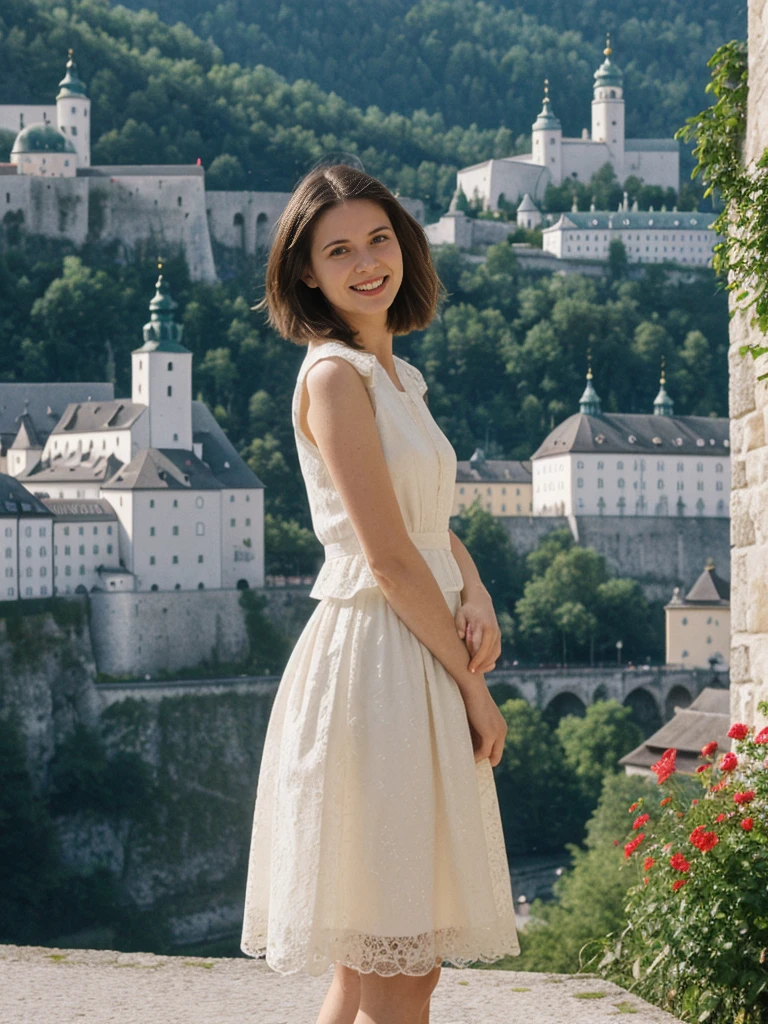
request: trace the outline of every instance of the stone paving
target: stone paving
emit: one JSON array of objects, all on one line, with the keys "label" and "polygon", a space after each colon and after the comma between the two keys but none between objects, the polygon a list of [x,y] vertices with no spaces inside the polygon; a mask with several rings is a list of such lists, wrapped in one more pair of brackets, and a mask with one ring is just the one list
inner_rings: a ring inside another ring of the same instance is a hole
[{"label": "stone paving", "polygon": [[[0,1021],[4,1024],[314,1024],[333,972],[318,978],[300,974],[284,976],[273,971],[260,959],[175,957],[101,950],[77,950],[0,944]],[[592,1024],[633,1014],[633,1024],[678,1024],[675,1018],[615,986],[595,977],[487,970],[444,968],[432,999],[431,1024]]]}]

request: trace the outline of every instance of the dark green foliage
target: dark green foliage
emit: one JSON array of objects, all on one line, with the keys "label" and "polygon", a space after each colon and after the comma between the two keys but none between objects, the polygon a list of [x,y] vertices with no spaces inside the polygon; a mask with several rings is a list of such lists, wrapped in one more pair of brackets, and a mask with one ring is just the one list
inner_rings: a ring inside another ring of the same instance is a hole
[{"label": "dark green foliage", "polygon": [[522,955],[504,965],[514,970],[577,973],[582,965],[593,971],[596,967],[590,961],[605,935],[619,930],[626,921],[624,905],[628,888],[639,879],[640,862],[631,864],[626,870],[622,841],[631,820],[627,808],[644,793],[649,800],[657,796],[655,782],[628,776],[608,773],[605,777],[599,803],[587,825],[587,836],[584,848],[568,847],[573,859],[571,870],[555,884],[556,901],[551,903],[533,902],[531,909],[531,923],[521,935]]},{"label": "dark green foliage", "polygon": [[249,640],[249,658],[248,671],[255,675],[268,675],[282,672],[290,652],[289,645],[286,639],[264,613],[269,601],[266,597],[251,590],[243,590],[240,599],[240,604],[244,611]]},{"label": "dark green foliage", "polygon": [[576,776],[586,800],[595,805],[608,773],[616,773],[619,759],[643,742],[643,733],[631,719],[631,709],[613,700],[596,701],[588,706],[584,717],[567,716],[560,720],[557,729],[557,737],[563,748],[568,769]]}]

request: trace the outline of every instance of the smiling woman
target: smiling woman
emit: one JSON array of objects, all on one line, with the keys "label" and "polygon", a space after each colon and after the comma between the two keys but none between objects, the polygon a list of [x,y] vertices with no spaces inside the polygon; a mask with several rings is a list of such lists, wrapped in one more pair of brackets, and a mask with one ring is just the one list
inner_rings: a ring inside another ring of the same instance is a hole
[{"label": "smiling woman", "polygon": [[443,961],[461,967],[519,952],[508,866],[492,768],[501,760],[507,726],[484,681],[500,653],[500,633],[492,602],[466,549],[449,529],[457,462],[455,451],[424,402],[426,383],[419,369],[393,353],[393,335],[424,327],[433,316],[440,287],[423,230],[381,183],[347,166],[317,170],[300,185],[281,218],[268,266],[266,304],[271,322],[285,337],[308,348],[294,390],[291,418],[314,527],[327,557],[310,595],[319,600],[286,665],[271,711],[259,774],[246,893],[241,949],[282,973],[322,974],[334,963],[334,976],[317,1024],[429,1024],[429,1004]]}]

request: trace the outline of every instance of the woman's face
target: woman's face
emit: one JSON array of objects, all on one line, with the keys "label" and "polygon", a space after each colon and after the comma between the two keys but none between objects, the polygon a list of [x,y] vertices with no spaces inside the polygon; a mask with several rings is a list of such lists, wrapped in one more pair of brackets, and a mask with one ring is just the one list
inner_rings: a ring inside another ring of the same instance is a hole
[{"label": "woman's face", "polygon": [[310,253],[310,264],[301,279],[310,287],[319,287],[327,300],[348,323],[363,322],[386,322],[386,315],[402,283],[403,269],[402,252],[389,218],[381,206],[371,200],[359,199],[339,204],[328,209],[319,217],[314,230]]}]

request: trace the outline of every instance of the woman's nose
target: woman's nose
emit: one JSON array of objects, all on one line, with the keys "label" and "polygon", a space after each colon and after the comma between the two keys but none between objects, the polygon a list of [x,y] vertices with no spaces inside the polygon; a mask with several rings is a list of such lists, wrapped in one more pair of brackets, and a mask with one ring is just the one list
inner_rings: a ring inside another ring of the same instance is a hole
[{"label": "woman's nose", "polygon": [[371,252],[367,251],[363,251],[359,255],[356,261],[355,268],[357,271],[362,272],[368,271],[377,265],[377,260]]}]

